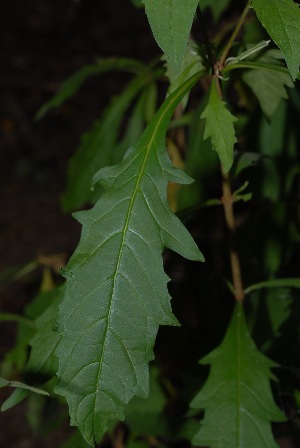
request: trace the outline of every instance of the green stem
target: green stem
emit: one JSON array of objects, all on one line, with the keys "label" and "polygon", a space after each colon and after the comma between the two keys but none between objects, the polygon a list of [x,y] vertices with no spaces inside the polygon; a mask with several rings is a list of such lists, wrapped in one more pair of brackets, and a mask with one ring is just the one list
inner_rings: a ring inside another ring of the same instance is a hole
[{"label": "green stem", "polygon": [[231,36],[222,54],[218,64],[221,70],[224,66],[225,65],[225,61],[232,46],[244,22],[250,8],[251,0],[248,0],[247,4]]}]

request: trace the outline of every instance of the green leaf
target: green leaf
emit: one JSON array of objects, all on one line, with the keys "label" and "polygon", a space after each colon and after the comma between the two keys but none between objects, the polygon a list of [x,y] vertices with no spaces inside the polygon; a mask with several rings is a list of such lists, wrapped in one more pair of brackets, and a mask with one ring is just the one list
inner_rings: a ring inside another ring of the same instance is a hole
[{"label": "green leaf", "polygon": [[197,75],[191,78],[165,101],[136,144],[128,152],[120,164],[100,170],[94,177],[95,182],[101,182],[105,191],[92,210],[76,213],[76,217],[83,226],[81,240],[67,267],[66,274],[67,279],[66,294],[60,307],[58,326],[61,337],[57,352],[59,360],[59,385],[56,392],[66,397],[69,404],[72,425],[78,425],[86,440],[92,445],[101,439],[110,420],[124,419],[124,407],[134,396],[147,397],[149,390],[148,362],[153,358],[153,345],[159,325],[176,325],[177,321],[172,313],[167,288],[168,277],[164,274],[161,253],[165,246],[192,260],[203,260],[203,257],[189,233],[168,207],[166,191],[168,180],[187,184],[192,180],[182,172],[172,167],[166,151],[165,140],[166,129],[176,106],[198,79]]},{"label": "green leaf", "polygon": [[226,107],[226,103],[222,100],[218,94],[216,81],[215,78],[212,82],[210,94],[208,103],[200,118],[206,119],[206,122],[204,135],[204,139],[211,138],[213,150],[216,150],[219,156],[225,172],[228,172],[233,162],[233,148],[236,141],[235,132],[233,124],[238,119],[232,115]]},{"label": "green leaf", "polygon": [[270,36],[283,53],[292,78],[295,80],[299,71],[300,57],[300,12],[299,7],[293,0],[252,0],[252,4],[259,20],[265,28]]},{"label": "green leaf", "polygon": [[36,114],[36,119],[41,119],[49,110],[62,104],[76,93],[84,82],[91,76],[105,73],[111,71],[124,71],[136,74],[140,74],[149,72],[149,68],[143,64],[135,60],[126,58],[107,58],[99,59],[96,63],[85,66],[65,80],[58,92],[53,98],[45,103]]},{"label": "green leaf", "polygon": [[156,42],[165,54],[169,62],[174,68],[178,74],[182,67],[186,47],[193,20],[198,3],[198,0],[170,0],[144,0],[146,13]]},{"label": "green leaf", "polygon": [[271,421],[284,421],[284,416],[274,402],[269,381],[275,379],[270,369],[276,365],[257,350],[247,328],[242,304],[237,303],[233,312],[233,316],[221,345],[202,360],[201,364],[211,364],[211,369],[208,379],[203,388],[193,401],[190,407],[198,409],[204,409],[205,415],[199,431],[194,437],[193,441],[195,445],[207,445],[213,448],[274,448],[278,447],[273,438],[271,431]]},{"label": "green leaf", "polygon": [[129,425],[131,433],[142,435],[140,434],[155,435],[164,435],[169,434],[169,430],[167,420],[163,414],[163,411],[166,404],[166,397],[159,383],[159,372],[157,368],[153,367],[150,370],[150,390],[148,398],[144,399],[136,397],[128,404],[126,411],[126,417],[125,421]]},{"label": "green leaf", "polygon": [[82,136],[81,143],[79,147],[72,158],[69,163],[68,172],[67,188],[62,199],[63,210],[68,211],[78,209],[93,198],[94,194],[91,190],[91,186],[93,175],[101,168],[107,165],[121,161],[117,157],[121,156],[120,152],[115,150],[117,143],[118,136],[124,114],[137,94],[149,81],[149,75],[140,75],[135,78],[125,89],[123,93],[118,97],[114,99],[101,118],[95,122],[90,130]]},{"label": "green leaf", "polygon": [[257,283],[250,286],[245,289],[245,293],[247,294],[255,290],[261,289],[264,288],[280,288],[285,287],[300,288],[300,279],[298,278],[286,278],[282,279],[276,279],[268,280]]},{"label": "green leaf", "polygon": [[[23,339],[23,343],[20,347],[20,349],[16,351],[16,355],[22,354],[22,351],[28,350],[28,345],[32,346],[28,362],[24,370],[24,374],[37,375],[42,375],[42,382],[44,382],[46,377],[50,377],[55,376],[58,368],[57,358],[54,353],[59,340],[59,334],[53,330],[53,325],[57,318],[59,304],[63,297],[65,288],[62,286],[54,289],[46,293],[40,294],[37,297],[30,305],[31,310],[27,309],[27,313],[39,315],[33,322],[35,330],[33,337],[28,336]],[[2,410],[7,410],[19,403],[29,395],[28,390],[15,390],[7,400],[2,404]],[[45,308],[42,312],[42,307]],[[44,307],[48,304],[47,308]]]},{"label": "green leaf", "polygon": [[51,377],[56,374],[58,367],[57,359],[54,353],[60,338],[59,334],[53,330],[53,326],[57,318],[59,306],[65,291],[65,287],[63,286],[55,289],[56,293],[49,306],[35,321],[36,327],[36,331],[33,337],[30,341],[31,349],[30,356],[25,371],[36,375],[39,374]]},{"label": "green leaf", "polygon": [[[204,75],[205,69],[199,51],[196,45],[193,41],[189,41],[186,47],[183,60],[182,66],[179,74],[168,61],[165,55],[163,55],[162,60],[165,61],[166,72],[165,75],[169,78],[170,86],[168,90],[168,94],[172,93],[182,84],[194,74],[202,72]],[[184,110],[188,101],[188,96],[187,94],[181,103]]]},{"label": "green leaf", "polygon": [[27,389],[21,388],[16,388],[13,392],[5,401],[2,405],[1,408],[1,412],[5,412],[5,411],[10,409],[18,404],[26,398],[27,398],[30,393],[31,392]]},{"label": "green leaf", "polygon": [[[252,90],[256,96],[264,113],[265,113],[267,117],[271,117],[277,108],[281,99],[287,99],[288,95],[287,94],[286,87],[293,87],[293,82],[288,74],[276,72],[272,70],[264,69],[254,69],[248,71],[243,74],[243,80]],[[278,50],[270,50],[256,60],[259,62],[269,63],[274,65],[276,64],[280,65],[280,59],[282,59],[282,53]]]},{"label": "green leaf", "polygon": [[34,387],[28,385],[19,381],[11,381],[6,379],[2,377],[0,377],[0,388],[7,386],[17,388],[28,390],[32,392],[33,392],[44,395],[49,395],[49,393],[44,390]]}]

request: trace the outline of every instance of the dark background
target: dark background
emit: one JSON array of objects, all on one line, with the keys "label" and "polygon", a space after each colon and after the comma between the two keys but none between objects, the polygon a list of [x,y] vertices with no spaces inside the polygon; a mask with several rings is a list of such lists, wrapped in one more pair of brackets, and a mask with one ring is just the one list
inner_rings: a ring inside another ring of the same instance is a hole
[{"label": "dark background", "polygon": [[[128,79],[124,74],[109,74],[89,80],[76,96],[64,106],[50,113],[39,122],[34,121],[35,114],[45,101],[53,96],[62,81],[76,70],[102,56],[122,56],[133,57],[146,62],[159,52],[152,37],[144,11],[135,9],[128,0],[105,1],[101,0],[13,0],[1,2],[0,27],[1,57],[0,74],[0,272],[6,274],[10,268],[18,267],[42,256],[50,257],[62,254],[62,258],[68,258],[76,246],[80,235],[80,225],[71,217],[63,213],[60,207],[60,196],[64,190],[67,162],[79,143],[81,133],[89,128],[93,121],[107,105],[111,96],[119,93]],[[26,405],[22,404],[0,415],[0,447],[14,448],[59,447],[68,434],[68,426],[56,431],[49,436],[35,439],[26,419]],[[0,281],[0,311],[21,314],[24,307],[37,293],[43,269],[39,268],[17,282],[11,275],[7,281]],[[0,363],[7,351],[13,347],[15,335],[15,323],[0,323]],[[10,391],[6,388],[0,390],[0,404],[7,397]]]}]

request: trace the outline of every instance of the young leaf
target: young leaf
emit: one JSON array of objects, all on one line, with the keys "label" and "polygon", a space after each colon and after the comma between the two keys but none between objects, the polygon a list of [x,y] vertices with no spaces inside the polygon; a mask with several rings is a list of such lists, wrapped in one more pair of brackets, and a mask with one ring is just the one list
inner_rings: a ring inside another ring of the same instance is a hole
[{"label": "young leaf", "polygon": [[210,94],[208,103],[203,113],[202,113],[201,118],[206,119],[206,122],[204,136],[204,140],[211,136],[212,146],[214,150],[216,150],[219,156],[225,172],[228,172],[233,162],[233,148],[236,141],[235,132],[233,124],[238,119],[232,115],[226,107],[226,103],[220,98],[217,89],[216,81],[215,78],[212,82]]},{"label": "young leaf", "polygon": [[[286,99],[287,97],[286,87],[293,87],[293,82],[288,74],[276,72],[272,70],[264,69],[254,69],[246,71],[243,75],[243,79],[250,88],[252,89],[258,100],[264,113],[269,118],[273,115],[281,99]],[[279,61],[283,57],[281,51],[273,49],[269,51],[257,59],[257,62],[261,62],[280,65]]]},{"label": "young leaf", "polygon": [[181,0],[144,0],[146,13],[155,39],[160,48],[162,49],[171,65],[173,65],[177,73],[179,73],[181,69],[184,57],[185,50],[187,43],[193,20],[198,3],[198,0],[185,0],[184,2]]},{"label": "young leaf", "polygon": [[194,260],[203,260],[203,256],[190,235],[176,216],[172,214],[167,204],[166,190],[168,181],[176,181],[180,183],[190,183],[190,178],[172,166],[166,152],[165,137],[167,127],[175,107],[199,78],[197,74],[186,82],[175,92],[167,98],[136,144],[128,152],[120,164],[100,170],[94,177],[95,182],[100,182],[105,190],[93,209],[75,214],[83,227],[81,240],[67,267],[66,274],[67,281],[66,293],[59,310],[58,327],[61,337],[57,352],[59,360],[59,385],[56,392],[65,396],[69,404],[72,425],[78,425],[86,440],[92,445],[101,439],[110,420],[124,419],[124,407],[133,396],[147,397],[149,388],[148,362],[153,358],[153,345],[159,325],[176,325],[177,321],[172,313],[167,288],[168,279],[163,270],[161,253],[164,247],[169,247],[187,258]]},{"label": "young leaf", "polygon": [[205,415],[199,431],[194,437],[193,441],[195,445],[207,445],[213,448],[274,448],[278,447],[273,438],[271,431],[270,421],[284,421],[284,416],[274,402],[271,391],[269,381],[275,379],[270,369],[277,365],[257,350],[247,328],[242,304],[237,303],[233,312],[233,316],[221,345],[202,360],[201,364],[211,364],[211,370],[207,381],[203,388],[191,403],[191,408],[204,409]]},{"label": "young leaf", "polygon": [[259,20],[266,29],[270,36],[283,53],[292,78],[295,80],[299,71],[300,57],[300,13],[299,6],[292,0],[252,0],[252,4]]},{"label": "young leaf", "polygon": [[35,393],[45,395],[49,395],[49,393],[44,390],[28,385],[19,381],[11,381],[6,379],[2,377],[0,377],[0,388],[7,386],[17,388],[28,390]]}]

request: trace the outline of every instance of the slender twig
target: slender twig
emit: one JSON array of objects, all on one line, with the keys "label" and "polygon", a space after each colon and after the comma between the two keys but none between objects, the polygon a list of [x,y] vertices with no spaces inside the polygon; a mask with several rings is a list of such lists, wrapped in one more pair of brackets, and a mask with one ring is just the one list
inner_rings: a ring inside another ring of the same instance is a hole
[{"label": "slender twig", "polygon": [[230,235],[230,259],[233,282],[234,290],[234,294],[236,301],[240,302],[244,300],[244,292],[242,278],[239,255],[235,248],[235,234],[236,226],[233,207],[234,198],[231,189],[230,179],[228,173],[225,173],[221,166],[222,176],[222,190],[223,194],[222,199],[227,227]]},{"label": "slender twig", "polygon": [[229,52],[241,28],[244,22],[250,8],[251,0],[248,0],[247,4],[231,36],[227,44],[224,49],[219,61],[218,66],[219,64],[220,69],[222,69],[224,65]]},{"label": "slender twig", "polygon": [[200,31],[203,43],[206,53],[207,58],[212,70],[213,72],[214,70],[215,61],[212,53],[211,46],[208,36],[206,27],[203,18],[200,6],[198,6],[197,9],[197,16],[199,23],[200,27]]}]

